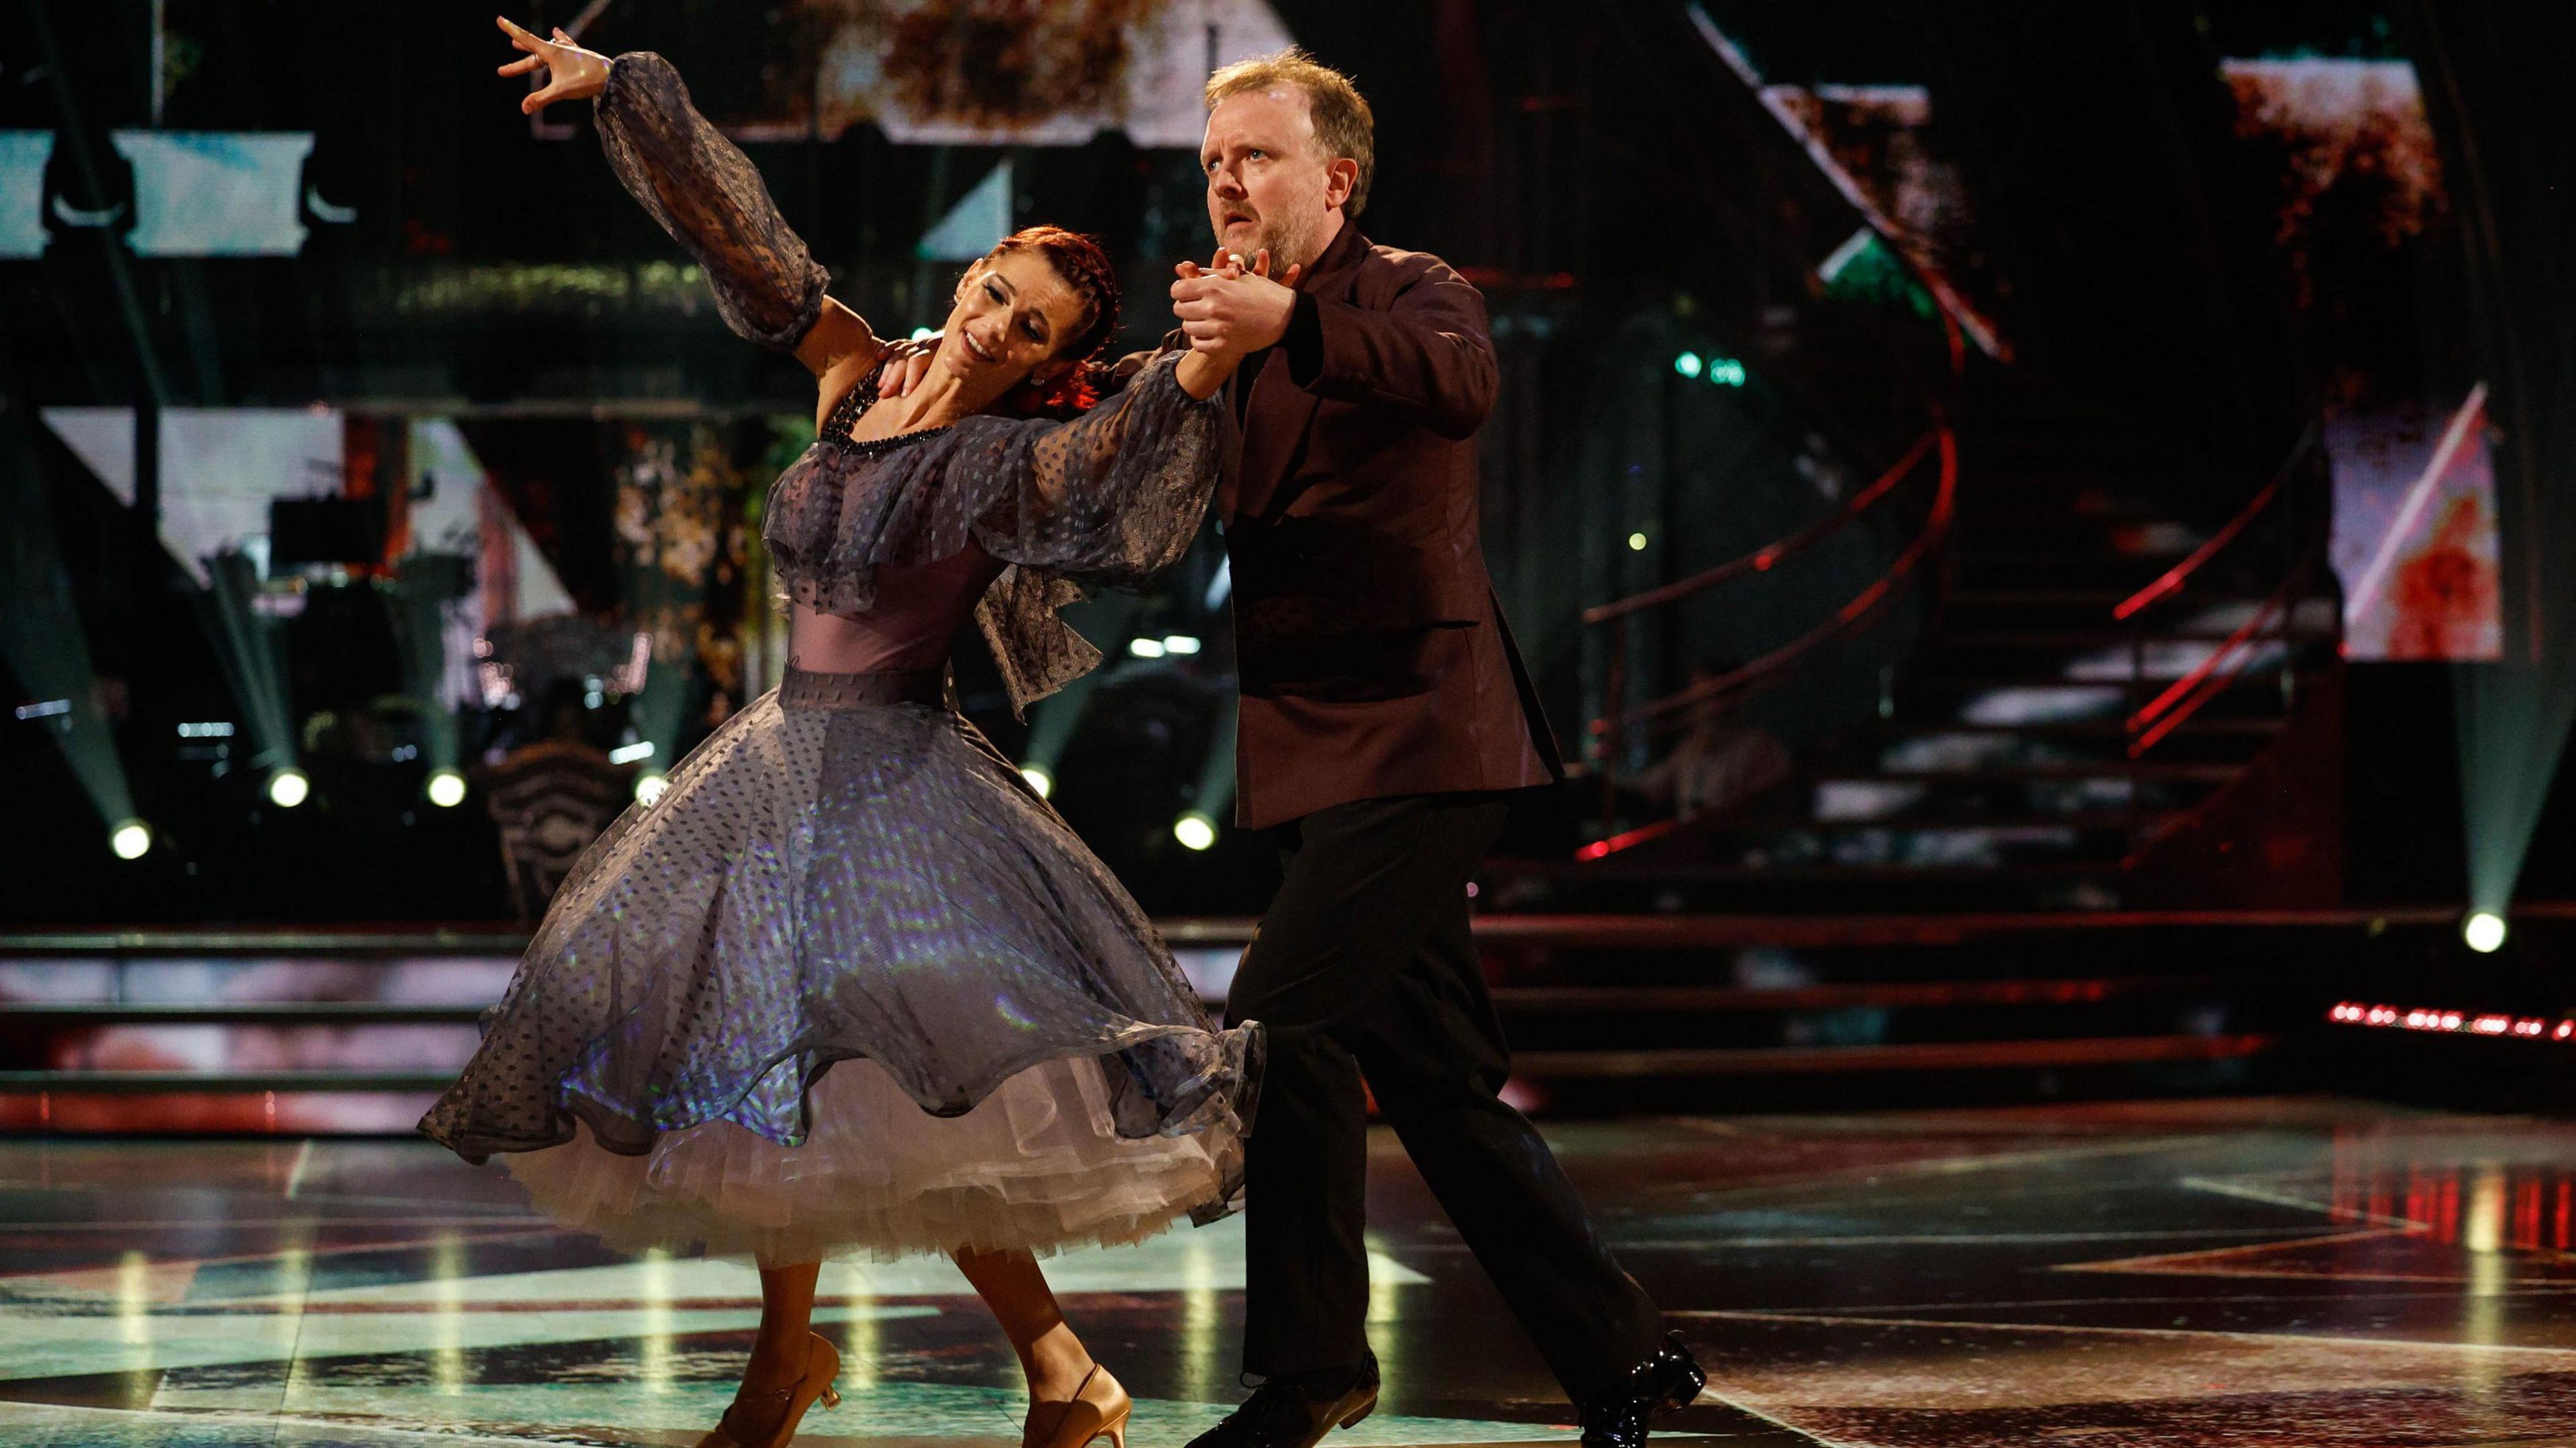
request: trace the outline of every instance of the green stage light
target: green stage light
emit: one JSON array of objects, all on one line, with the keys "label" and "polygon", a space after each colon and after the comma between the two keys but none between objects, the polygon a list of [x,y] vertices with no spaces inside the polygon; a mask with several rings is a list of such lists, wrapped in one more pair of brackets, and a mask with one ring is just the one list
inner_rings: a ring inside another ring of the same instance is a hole
[{"label": "green stage light", "polygon": [[462,803],[467,791],[465,779],[461,773],[453,769],[439,769],[430,774],[425,791],[430,802],[439,808],[453,808]]},{"label": "green stage light", "polygon": [[1194,810],[1183,814],[1173,823],[1174,838],[1186,848],[1195,851],[1204,851],[1212,847],[1216,837],[1215,823],[1206,815]]},{"label": "green stage light", "polygon": [[634,787],[636,801],[647,808],[654,806],[668,789],[668,780],[665,774],[657,770],[648,770],[637,777]]},{"label": "green stage light", "polygon": [[148,852],[152,844],[152,832],[148,824],[139,819],[129,818],[116,825],[110,836],[111,849],[119,859],[130,861],[138,859]]},{"label": "green stage light", "polygon": [[292,809],[302,804],[310,795],[310,779],[299,769],[290,767],[276,770],[269,778],[267,792],[269,800],[279,808]]},{"label": "green stage light", "polygon": [[1042,800],[1051,797],[1055,779],[1052,770],[1041,764],[1032,762],[1021,767],[1021,773],[1023,778]]},{"label": "green stage light", "polygon": [[1675,359],[1673,365],[1675,372],[1685,378],[1698,379],[1703,373],[1703,360],[1696,352],[1686,351],[1679,354]]}]

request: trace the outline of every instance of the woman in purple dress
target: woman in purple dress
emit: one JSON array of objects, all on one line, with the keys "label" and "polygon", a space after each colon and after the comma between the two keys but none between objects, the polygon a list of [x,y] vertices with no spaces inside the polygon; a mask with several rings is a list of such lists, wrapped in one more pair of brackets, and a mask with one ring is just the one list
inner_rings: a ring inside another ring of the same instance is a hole
[{"label": "woman in purple dress", "polygon": [[795,355],[819,377],[819,440],[774,483],[763,533],[791,606],[791,653],[783,684],[727,721],[591,847],[563,884],[463,1076],[423,1119],[422,1130],[473,1161],[502,1152],[543,1211],[625,1248],[690,1245],[758,1260],[765,1310],[740,1391],[705,1446],[784,1445],[811,1402],[833,1403],[838,1354],[808,1324],[822,1258],[946,1252],[1001,1321],[1028,1375],[1030,1448],[1122,1442],[1129,1399],[1062,1320],[1035,1257],[1068,1244],[1135,1242],[1185,1215],[1221,1214],[1237,1180],[1258,1063],[1258,1029],[1218,1030],[1129,896],[1001,756],[944,701],[947,649],[973,613],[1018,707],[1089,669],[1099,655],[1056,616],[1088,586],[1137,586],[1179,558],[1195,532],[1218,468],[1218,392],[1239,358],[1207,350],[1160,363],[1109,401],[1087,408],[1086,367],[1115,331],[1116,281],[1095,243],[1045,227],[1010,237],[964,275],[927,380],[898,398],[876,395],[884,346],[860,317],[825,295],[826,274],[780,217],[749,161],[697,113],[672,66],[650,53],[607,58],[501,21],[523,57],[502,74],[548,73],[522,109],[592,96],[606,155],[627,188],[702,265],[733,331]]}]

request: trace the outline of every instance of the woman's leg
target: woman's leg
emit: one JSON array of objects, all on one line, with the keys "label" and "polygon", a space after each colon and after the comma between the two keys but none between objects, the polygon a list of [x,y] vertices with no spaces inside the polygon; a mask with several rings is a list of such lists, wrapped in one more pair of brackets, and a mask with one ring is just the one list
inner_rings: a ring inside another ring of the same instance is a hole
[{"label": "woman's leg", "polygon": [[820,1263],[761,1269],[762,1314],[743,1384],[747,1390],[773,1389],[797,1381],[805,1371],[811,1338],[810,1321]]},{"label": "woman's leg", "polygon": [[952,1253],[953,1260],[1000,1323],[1016,1352],[1029,1386],[1032,1403],[1071,1400],[1093,1367],[1092,1359],[1067,1323],[1035,1258],[1025,1251]]}]

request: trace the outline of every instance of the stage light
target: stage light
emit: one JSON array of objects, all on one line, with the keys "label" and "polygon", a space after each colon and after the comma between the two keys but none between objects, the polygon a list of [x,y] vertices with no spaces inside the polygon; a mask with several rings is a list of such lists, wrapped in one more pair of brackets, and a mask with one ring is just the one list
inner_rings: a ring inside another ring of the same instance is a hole
[{"label": "stage light", "polygon": [[1181,635],[1169,635],[1162,640],[1163,649],[1167,655],[1183,656],[1199,654],[1202,647],[1201,640],[1193,636]]},{"label": "stage light", "polygon": [[66,715],[71,712],[72,705],[69,699],[51,699],[18,706],[14,711],[16,719],[23,722],[48,717]]},{"label": "stage light", "polygon": [[110,836],[111,851],[120,859],[130,861],[138,859],[148,852],[152,843],[152,833],[149,826],[142,820],[129,818],[116,825]]},{"label": "stage light", "polygon": [[1055,780],[1051,770],[1041,764],[1031,763],[1021,767],[1021,775],[1041,799],[1050,798]]},{"label": "stage light", "polygon": [[648,740],[616,747],[609,751],[608,758],[611,764],[623,764],[636,762],[652,757],[655,752],[655,745]]},{"label": "stage light", "polygon": [[1165,656],[1166,647],[1160,640],[1141,637],[1130,641],[1128,648],[1132,656],[1145,659],[1158,659]]},{"label": "stage light", "polygon": [[1703,374],[1703,360],[1696,352],[1684,351],[1676,357],[1673,364],[1675,372],[1684,378],[1697,379]]},{"label": "stage light", "polygon": [[297,807],[310,796],[310,778],[297,768],[287,767],[275,771],[269,778],[267,792],[269,800],[279,808],[290,809]]},{"label": "stage light", "polygon": [[1173,835],[1180,844],[1193,851],[1204,851],[1212,847],[1216,837],[1215,825],[1209,817],[1195,810],[1180,816],[1173,825]]},{"label": "stage light", "polygon": [[1715,358],[1708,363],[1706,371],[1707,380],[1716,385],[1742,387],[1747,379],[1746,369],[1740,360],[1729,358]]},{"label": "stage light", "polygon": [[1647,535],[1643,532],[1632,532],[1627,539],[1628,547],[1633,551],[1643,551],[1647,548],[1649,540]]},{"label": "stage light", "polygon": [[668,778],[659,771],[646,771],[638,776],[635,782],[634,791],[637,802],[648,808],[656,804],[668,789]]},{"label": "stage light", "polygon": [[442,768],[431,772],[427,782],[426,792],[430,803],[441,808],[452,808],[462,803],[467,793],[466,781],[461,773],[453,769]]},{"label": "stage light", "polygon": [[2504,943],[2507,935],[2506,921],[2499,915],[2488,911],[2478,911],[2468,916],[2463,926],[2463,938],[2472,950],[2482,953],[2492,953]]},{"label": "stage light", "polygon": [[938,338],[941,334],[938,329],[926,326],[914,328],[909,339],[916,342]]}]

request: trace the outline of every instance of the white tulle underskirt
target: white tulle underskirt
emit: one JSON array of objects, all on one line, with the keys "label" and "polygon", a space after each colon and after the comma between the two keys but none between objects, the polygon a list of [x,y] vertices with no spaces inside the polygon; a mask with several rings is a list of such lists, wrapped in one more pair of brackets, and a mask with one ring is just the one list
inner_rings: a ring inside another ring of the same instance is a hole
[{"label": "white tulle underskirt", "polygon": [[645,1155],[621,1155],[600,1147],[584,1126],[572,1142],[502,1158],[541,1212],[625,1251],[702,1245],[710,1254],[753,1257],[766,1267],[853,1256],[883,1261],[929,1252],[1023,1250],[1042,1255],[1076,1245],[1124,1245],[1156,1235],[1239,1176],[1240,1138],[1226,1129],[1128,1139],[1115,1133],[1107,1086],[1096,1058],[1052,1060],[1014,1075],[962,1117],[926,1114],[875,1062],[862,1058],[835,1063],[809,1090],[813,1130],[804,1145],[788,1148],[722,1119],[663,1134]]}]

